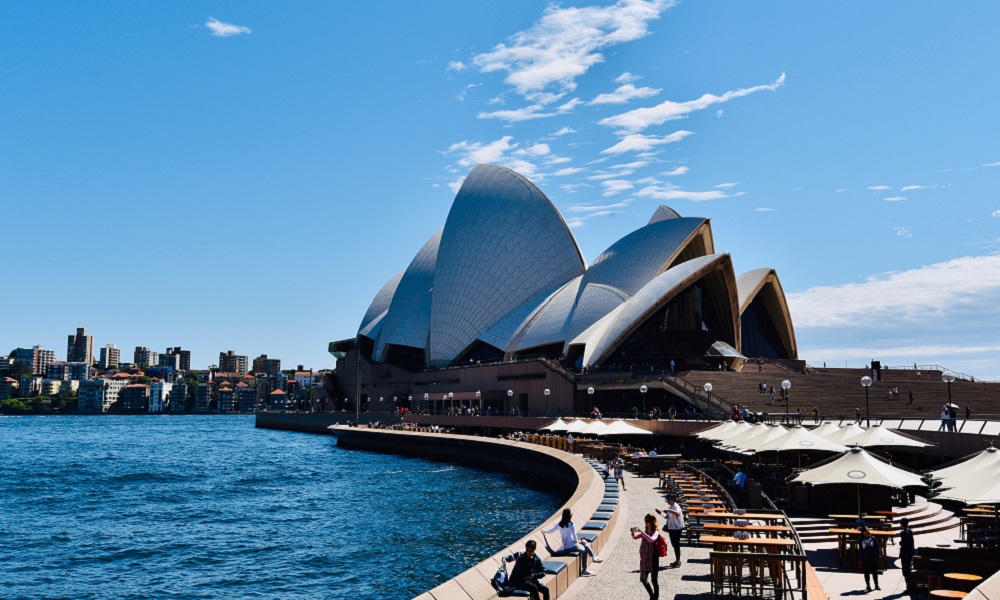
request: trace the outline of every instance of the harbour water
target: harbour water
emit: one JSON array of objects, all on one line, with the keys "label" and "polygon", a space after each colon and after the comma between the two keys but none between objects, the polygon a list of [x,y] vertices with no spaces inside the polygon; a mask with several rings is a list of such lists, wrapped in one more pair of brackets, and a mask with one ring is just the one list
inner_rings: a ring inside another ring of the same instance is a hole
[{"label": "harbour water", "polygon": [[332,437],[254,429],[252,416],[200,416],[0,417],[0,598],[410,598],[438,585],[515,540],[557,510],[563,499],[552,493],[526,489],[510,476],[420,459],[339,449]]}]

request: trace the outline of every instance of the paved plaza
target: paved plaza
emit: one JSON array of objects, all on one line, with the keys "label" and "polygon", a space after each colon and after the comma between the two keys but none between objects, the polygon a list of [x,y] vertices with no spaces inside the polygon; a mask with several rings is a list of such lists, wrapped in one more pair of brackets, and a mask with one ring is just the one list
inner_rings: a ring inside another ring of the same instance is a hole
[{"label": "paved plaza", "polygon": [[[649,595],[638,580],[639,541],[631,538],[629,527],[642,527],[644,515],[665,507],[664,495],[657,489],[658,479],[651,477],[638,478],[634,473],[625,472],[626,490],[620,491],[620,519],[601,555],[605,562],[589,566],[594,576],[579,578],[560,598],[571,600],[645,600]],[[836,543],[806,544],[807,554],[829,598],[853,597],[879,599],[906,599],[898,557],[899,545],[889,545],[887,551],[887,570],[879,576],[880,590],[867,593],[861,573],[839,569]],[[673,549],[662,559],[659,576],[660,597],[664,599],[711,599],[709,557],[710,547],[706,545],[690,546],[682,545],[682,565],[679,569],[666,567],[673,559]],[[916,546],[943,546],[956,547],[965,545],[957,539],[958,530],[916,535]],[[657,517],[661,527],[664,519]]]}]

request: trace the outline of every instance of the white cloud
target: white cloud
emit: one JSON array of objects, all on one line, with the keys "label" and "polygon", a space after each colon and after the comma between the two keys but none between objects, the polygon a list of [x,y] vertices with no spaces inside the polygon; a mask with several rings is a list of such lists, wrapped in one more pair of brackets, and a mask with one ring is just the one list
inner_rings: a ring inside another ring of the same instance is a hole
[{"label": "white cloud", "polygon": [[996,210],[991,213],[991,216],[996,217],[1000,217],[1000,210]]},{"label": "white cloud", "polygon": [[480,119],[495,119],[504,120],[510,122],[518,122],[535,119],[552,117],[557,114],[552,112],[547,113],[541,112],[545,107],[540,104],[535,104],[519,109],[500,110],[491,112],[480,112],[476,117]]},{"label": "white cloud", "polygon": [[706,94],[695,100],[683,102],[666,101],[656,106],[640,108],[600,120],[599,124],[618,128],[625,133],[635,133],[654,125],[659,125],[665,122],[687,117],[690,113],[704,109],[710,106],[761,91],[775,91],[784,84],[786,74],[782,73],[772,84],[755,86],[750,88],[741,88],[734,91],[728,91],[721,95]]},{"label": "white cloud", "polygon": [[578,106],[584,102],[576,97],[565,103],[556,108],[558,112],[564,114],[572,111]]},{"label": "white cloud", "polygon": [[872,191],[883,191],[887,190],[892,189],[891,186],[883,185],[875,185],[873,186],[869,186],[865,189]]},{"label": "white cloud", "polygon": [[611,147],[601,151],[601,154],[622,154],[628,152],[635,152],[646,151],[661,145],[678,142],[690,135],[694,132],[680,130],[665,136],[644,135],[637,133],[625,135],[618,143]]},{"label": "white cloud", "polygon": [[715,113],[716,118],[720,118],[723,116],[724,112],[722,109],[718,109]]},{"label": "white cloud", "polygon": [[900,189],[901,192],[905,192],[913,190],[918,190],[927,189],[927,186],[919,185],[907,185],[909,186],[905,186]]},{"label": "white cloud", "polygon": [[679,166],[667,172],[660,173],[665,176],[678,176],[683,175],[689,172],[689,168],[686,166]]},{"label": "white cloud", "polygon": [[577,130],[567,126],[564,126],[551,135],[557,137],[577,132]]},{"label": "white cloud", "polygon": [[570,167],[561,169],[552,174],[559,177],[572,175],[580,173],[585,171],[585,168],[575,167]]},{"label": "white cloud", "polygon": [[752,212],[775,212],[778,210],[773,208],[761,207],[762,208],[757,208]]},{"label": "white cloud", "polygon": [[657,200],[687,200],[697,202],[728,198],[737,194],[727,194],[721,191],[713,191],[695,192],[683,190],[673,186],[648,186],[635,193],[636,196],[651,198]]},{"label": "white cloud", "polygon": [[909,238],[912,238],[912,230],[908,227],[896,227],[895,230],[898,236]]},{"label": "white cloud", "polygon": [[907,326],[925,328],[932,326],[939,319],[949,316],[967,318],[970,312],[981,315],[980,324],[995,324],[990,328],[996,338],[996,323],[1000,322],[1000,304],[995,299],[1000,296],[1000,254],[964,257],[909,270],[872,276],[863,282],[810,288],[804,292],[788,294],[788,299],[796,328],[822,327],[826,328],[848,326],[862,330],[866,327],[877,326],[882,329],[903,328]]},{"label": "white cloud", "polygon": [[464,87],[456,97],[459,102],[464,102],[467,94],[468,90],[479,86],[481,84],[469,84]]},{"label": "white cloud", "polygon": [[606,197],[618,194],[631,189],[635,187],[631,182],[624,180],[608,180],[601,183],[604,188],[602,195]]},{"label": "white cloud", "polygon": [[550,154],[550,147],[546,144],[542,143],[538,143],[523,149],[517,150],[514,154],[534,156],[542,156]]},{"label": "white cloud", "polygon": [[[482,163],[497,164],[512,169],[527,178],[534,178],[538,180],[544,178],[544,174],[538,172],[537,164],[521,157],[532,156],[529,150],[519,150],[519,143],[512,143],[512,136],[505,136],[497,140],[488,143],[463,141],[452,144],[443,154],[457,154],[458,158],[455,164],[460,167],[461,176],[448,184],[454,193],[459,189],[469,168]],[[536,148],[545,144],[536,145],[529,148]]]},{"label": "white cloud", "polygon": [[593,205],[589,204],[572,206],[568,208],[568,212],[577,213],[592,213],[604,211],[604,212],[629,206],[627,202],[619,202],[614,204],[602,205]]},{"label": "white cloud", "polygon": [[641,78],[639,76],[626,71],[624,72],[614,80],[615,83],[624,84],[631,83]]},{"label": "white cloud", "polygon": [[907,197],[899,196],[892,196],[894,197],[890,197],[884,198],[884,201],[889,202],[898,202],[907,200]]},{"label": "white cloud", "polygon": [[662,90],[657,88],[645,87],[636,88],[635,86],[629,83],[616,88],[613,92],[600,94],[588,103],[588,105],[624,104],[635,98],[643,99],[657,95]]},{"label": "white cloud", "polygon": [[982,166],[986,167],[1000,167],[1000,162],[995,162],[991,163],[987,163]]},{"label": "white cloud", "polygon": [[846,188],[840,188],[836,190],[835,189],[835,193],[842,193],[846,191]]},{"label": "white cloud", "polygon": [[575,79],[603,60],[602,49],[643,38],[649,33],[648,24],[659,17],[661,12],[673,4],[672,0],[620,0],[613,5],[604,7],[562,7],[552,4],[545,10],[541,19],[529,29],[517,33],[488,52],[474,56],[472,63],[483,72],[507,72],[504,81],[524,96],[540,91],[552,86],[562,90],[575,90]]},{"label": "white cloud", "polygon": [[249,34],[253,31],[248,27],[222,22],[211,16],[205,23],[205,27],[211,30],[213,36],[220,37],[229,37],[242,34]]},{"label": "white cloud", "polygon": [[450,61],[447,66],[447,71],[452,71],[461,72],[467,69],[467,65],[460,61]]},{"label": "white cloud", "polygon": [[735,187],[739,184],[736,182],[728,182],[724,183],[718,184],[714,186],[715,188],[726,189],[730,189]]}]

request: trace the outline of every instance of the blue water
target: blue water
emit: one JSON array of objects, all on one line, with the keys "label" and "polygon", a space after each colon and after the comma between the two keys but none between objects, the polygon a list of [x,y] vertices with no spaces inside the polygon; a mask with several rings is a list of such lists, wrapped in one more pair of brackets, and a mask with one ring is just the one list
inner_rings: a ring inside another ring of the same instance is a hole
[{"label": "blue water", "polygon": [[463,571],[518,538],[556,511],[563,499],[548,493],[528,490],[508,476],[419,459],[340,449],[332,437],[254,429],[252,416],[0,417],[0,598],[412,598]]}]

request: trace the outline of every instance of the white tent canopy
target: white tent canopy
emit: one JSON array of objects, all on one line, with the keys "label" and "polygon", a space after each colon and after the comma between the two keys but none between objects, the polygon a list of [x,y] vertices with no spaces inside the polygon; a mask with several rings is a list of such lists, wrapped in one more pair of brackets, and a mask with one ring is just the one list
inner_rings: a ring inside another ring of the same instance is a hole
[{"label": "white tent canopy", "polygon": [[567,430],[568,424],[560,418],[545,426],[539,429],[554,432],[564,432]]},{"label": "white tent canopy", "polygon": [[757,452],[772,451],[817,451],[842,452],[848,449],[845,445],[829,441],[802,427],[793,427],[780,437],[771,439],[758,445]]},{"label": "white tent canopy", "polygon": [[927,475],[942,481],[942,485],[949,485],[951,479],[963,479],[970,475],[978,477],[980,473],[987,474],[992,474],[1000,471],[1000,451],[992,446],[966,460],[946,468],[930,471]]},{"label": "white tent canopy", "polygon": [[715,436],[719,435],[723,435],[737,426],[737,422],[729,420],[705,430],[693,434],[693,437],[704,439],[716,440],[721,438]]},{"label": "white tent canopy", "polygon": [[731,430],[731,434],[719,441],[716,446],[724,449],[734,447],[739,447],[743,442],[752,438],[764,432],[767,426],[762,423],[757,423],[736,429]]},{"label": "white tent canopy", "polygon": [[829,435],[840,430],[842,428],[836,424],[829,421],[825,421],[810,431],[816,435],[824,438]]},{"label": "white tent canopy", "polygon": [[751,438],[747,438],[735,446],[740,452],[752,454],[758,451],[758,449],[769,441],[785,435],[788,430],[784,427],[780,425],[774,426],[765,426],[764,430],[755,435]]},{"label": "white tent canopy", "polygon": [[580,433],[588,426],[588,422],[582,419],[575,419],[567,425],[566,433]]},{"label": "white tent canopy", "polygon": [[607,425],[599,419],[595,419],[580,431],[580,435],[599,435],[606,429]]},{"label": "white tent canopy", "polygon": [[986,504],[1000,504],[1000,478],[995,473],[993,476],[977,481],[966,481],[935,496],[935,500],[942,499],[955,500],[969,505]]},{"label": "white tent canopy", "polygon": [[840,457],[825,464],[802,472],[792,477],[790,481],[805,483],[822,484],[853,483],[868,485],[881,485],[896,488],[915,486],[926,486],[925,482],[916,474],[890,465],[880,460],[861,448],[853,448]]},{"label": "white tent canopy", "polygon": [[912,439],[880,425],[875,425],[865,430],[859,434],[848,438],[847,444],[860,446],[865,448],[885,446],[904,447],[930,447],[932,444]]},{"label": "white tent canopy", "polygon": [[606,426],[598,435],[600,436],[623,435],[653,435],[652,431],[646,430],[627,423],[620,419],[616,419]]},{"label": "white tent canopy", "polygon": [[837,431],[826,435],[823,435],[827,440],[849,445],[852,443],[850,440],[864,432],[864,429],[854,423],[851,423],[841,428]]}]

